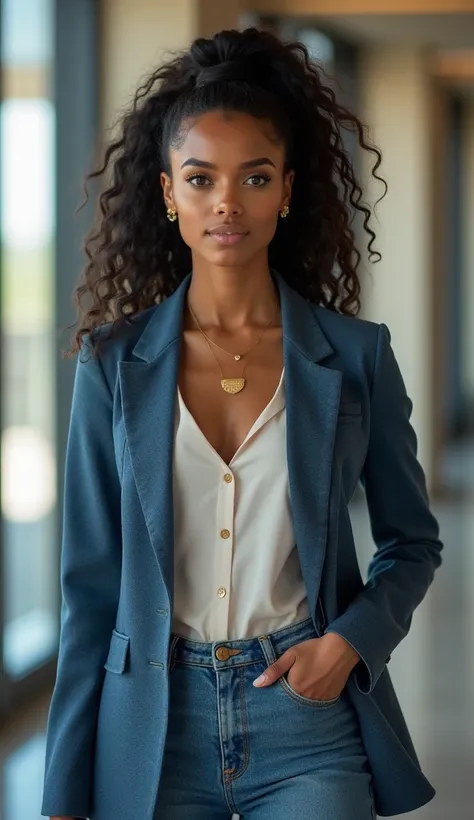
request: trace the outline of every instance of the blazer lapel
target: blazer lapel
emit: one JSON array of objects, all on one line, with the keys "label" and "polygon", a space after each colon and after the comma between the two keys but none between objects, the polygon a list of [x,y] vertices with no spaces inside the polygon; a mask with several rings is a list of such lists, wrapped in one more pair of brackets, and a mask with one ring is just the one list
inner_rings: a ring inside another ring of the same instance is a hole
[{"label": "blazer lapel", "polygon": [[168,596],[171,612],[174,583],[174,527],[172,471],[175,413],[184,301],[190,276],[188,275],[172,296],[154,309],[151,318],[133,350],[133,354],[143,361],[123,361],[118,363],[124,422],[134,477],[150,539]]},{"label": "blazer lapel", "polygon": [[322,366],[320,362],[335,352],[321,329],[312,306],[285,283],[280,275],[273,273],[280,292],[283,326],[287,424],[287,454],[293,522],[300,563],[308,597],[310,612],[315,617],[317,600],[326,552],[332,464],[343,375],[340,371]]}]

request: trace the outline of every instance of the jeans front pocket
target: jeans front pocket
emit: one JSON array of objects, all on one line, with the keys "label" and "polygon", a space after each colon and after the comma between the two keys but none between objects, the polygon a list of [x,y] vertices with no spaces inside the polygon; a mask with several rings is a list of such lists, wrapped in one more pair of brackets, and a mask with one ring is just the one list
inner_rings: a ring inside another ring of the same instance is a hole
[{"label": "jeans front pocket", "polygon": [[304,706],[312,708],[319,708],[324,709],[336,705],[341,699],[341,694],[340,694],[334,698],[327,700],[317,700],[305,697],[294,690],[288,682],[286,675],[282,675],[278,680],[279,683],[285,694],[294,701]]}]

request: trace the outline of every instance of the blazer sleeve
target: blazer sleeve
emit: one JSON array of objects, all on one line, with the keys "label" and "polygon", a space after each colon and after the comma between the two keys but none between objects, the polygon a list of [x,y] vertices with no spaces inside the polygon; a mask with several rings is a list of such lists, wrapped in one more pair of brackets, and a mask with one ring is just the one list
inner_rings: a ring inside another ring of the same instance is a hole
[{"label": "blazer sleeve", "polygon": [[424,597],[442,560],[438,524],[429,507],[425,476],[417,457],[417,438],[410,421],[413,404],[407,394],[402,376],[391,345],[390,331],[383,323],[378,330],[371,394],[371,413],[368,451],[360,481],[365,489],[372,534],[377,549],[369,564],[367,581],[363,589],[340,616],[328,625],[324,632],[338,633],[354,648],[361,658],[353,670],[355,682],[361,692],[367,694],[372,692],[393,650],[408,633],[414,611]]},{"label": "blazer sleeve", "polygon": [[63,530],[61,556],[61,591],[62,597],[57,675],[49,710],[46,738],[45,776],[41,814],[46,815],[89,817],[90,811],[96,726],[106,658],[117,613],[121,570],[121,532],[120,481],[116,465],[112,433],[112,395],[104,376],[101,361],[90,354],[88,361],[77,359],[65,463]]}]

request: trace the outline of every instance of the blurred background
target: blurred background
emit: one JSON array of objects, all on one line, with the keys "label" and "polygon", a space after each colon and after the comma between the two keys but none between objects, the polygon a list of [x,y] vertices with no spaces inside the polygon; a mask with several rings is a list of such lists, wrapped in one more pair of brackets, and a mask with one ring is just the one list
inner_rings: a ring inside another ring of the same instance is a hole
[{"label": "blurred background", "polygon": [[[304,42],[329,73],[337,94],[370,126],[371,137],[383,151],[382,173],[390,190],[376,210],[377,247],[384,257],[377,265],[364,264],[362,317],[386,323],[414,406],[413,423],[418,434],[419,452],[445,543],[444,562],[403,643],[393,653],[390,671],[424,770],[437,789],[436,799],[415,814],[422,820],[466,820],[474,818],[474,651],[474,157],[474,0],[172,0],[0,0],[1,108],[0,112],[1,350],[0,728],[0,815],[3,820],[40,820],[45,721],[55,674],[59,618],[59,566],[63,464],[75,362],[60,359],[69,337],[59,331],[74,320],[71,295],[82,265],[81,241],[93,215],[91,206],[73,217],[82,199],[82,180],[143,74],[172,50],[186,48],[192,39],[225,28],[256,25]],[[374,550],[362,494],[353,501],[352,513],[362,571]],[[347,145],[371,202],[383,192],[369,185],[367,161],[349,139]]]}]

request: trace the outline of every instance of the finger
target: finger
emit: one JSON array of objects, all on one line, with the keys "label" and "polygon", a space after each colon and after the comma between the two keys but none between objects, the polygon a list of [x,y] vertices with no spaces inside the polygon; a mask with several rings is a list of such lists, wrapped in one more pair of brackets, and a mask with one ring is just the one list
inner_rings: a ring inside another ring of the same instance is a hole
[{"label": "finger", "polygon": [[273,663],[258,677],[253,682],[254,687],[260,687],[267,686],[275,682],[292,667],[297,657],[290,651],[286,651],[279,659]]}]

